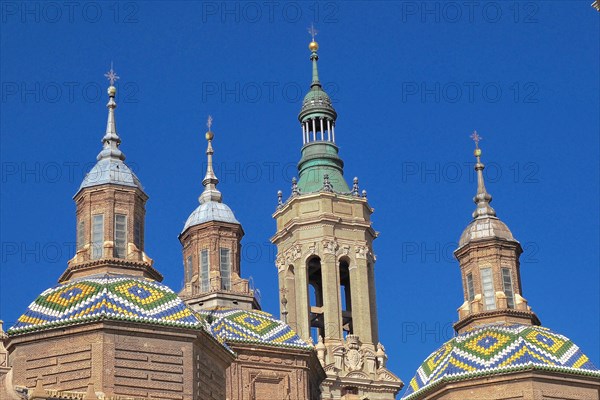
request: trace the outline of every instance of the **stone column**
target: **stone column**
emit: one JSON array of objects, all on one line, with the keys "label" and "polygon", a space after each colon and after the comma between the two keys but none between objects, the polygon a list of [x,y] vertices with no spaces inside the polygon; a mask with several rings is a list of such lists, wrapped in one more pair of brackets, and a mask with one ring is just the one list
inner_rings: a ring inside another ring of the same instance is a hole
[{"label": "stone column", "polygon": [[370,316],[370,309],[371,295],[369,286],[367,264],[366,258],[358,255],[349,267],[352,302],[353,333],[359,337],[362,343],[374,344],[372,334],[372,322]]},{"label": "stone column", "polygon": [[[288,301],[287,305],[287,309],[288,315],[287,314],[288,323],[296,332],[297,328],[297,308],[295,298],[296,300],[296,281],[295,276],[297,267],[293,265],[288,266],[284,276],[284,282],[287,293],[285,294]],[[294,302],[289,300],[294,299]]]},{"label": "stone column", "polygon": [[323,292],[323,300],[325,335],[325,339],[343,339],[340,301],[339,268],[334,254],[326,251],[321,260],[321,269]]},{"label": "stone column", "polygon": [[[306,263],[300,260],[295,271],[295,284],[296,300],[295,304],[296,314],[296,330],[299,336],[306,341],[310,340],[309,312],[310,306],[308,294],[308,275]],[[288,307],[291,305],[288,302]]]}]

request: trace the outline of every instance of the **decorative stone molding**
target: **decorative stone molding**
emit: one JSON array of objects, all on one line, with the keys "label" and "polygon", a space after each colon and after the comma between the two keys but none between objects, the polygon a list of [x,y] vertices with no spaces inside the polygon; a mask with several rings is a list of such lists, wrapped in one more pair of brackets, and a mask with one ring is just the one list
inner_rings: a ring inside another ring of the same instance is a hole
[{"label": "decorative stone molding", "polygon": [[285,268],[286,264],[285,261],[286,261],[284,256],[280,254],[278,254],[275,261],[275,264],[278,270],[278,272],[282,272]]},{"label": "decorative stone molding", "polygon": [[299,260],[301,258],[302,254],[302,246],[299,244],[295,244],[291,249],[290,251],[292,260],[295,261]]},{"label": "decorative stone molding", "polygon": [[319,361],[322,366],[325,366],[325,362],[326,352],[327,350],[325,344],[324,346],[323,338],[319,335],[317,346],[316,344],[315,348],[317,352],[317,357]]},{"label": "decorative stone molding", "polygon": [[363,349],[363,356],[365,364],[365,369],[368,374],[372,374],[376,373],[377,367],[376,358],[376,354],[371,350],[367,349]]},{"label": "decorative stone molding", "polygon": [[378,371],[378,380],[382,381],[393,382],[400,382],[402,381],[386,369],[384,368]]},{"label": "decorative stone molding", "polygon": [[366,259],[368,250],[366,246],[361,246],[355,246],[355,255],[357,259]]},{"label": "decorative stone molding", "polygon": [[323,239],[322,241],[323,249],[324,253],[329,254],[334,254],[334,256],[337,252],[338,247],[339,247],[336,240],[334,238],[333,240],[327,239]]},{"label": "decorative stone molding", "polygon": [[387,358],[388,358],[384,347],[380,342],[379,344],[378,342],[376,355],[378,367],[381,368],[385,368],[386,366]]},{"label": "decorative stone molding", "polygon": [[364,360],[363,359],[363,352],[361,352],[359,343],[358,336],[354,335],[348,335],[346,338],[346,348],[344,362],[345,367],[349,371],[355,371],[362,370]]},{"label": "decorative stone molding", "polygon": [[316,242],[314,242],[310,244],[308,248],[308,255],[316,255],[318,251],[318,243]]},{"label": "decorative stone molding", "polygon": [[334,366],[336,370],[341,371],[344,369],[344,356],[345,350],[343,346],[339,346],[333,350]]},{"label": "decorative stone molding", "polygon": [[339,256],[350,256],[350,252],[351,246],[347,245],[343,245],[345,246],[341,246],[339,253]]}]

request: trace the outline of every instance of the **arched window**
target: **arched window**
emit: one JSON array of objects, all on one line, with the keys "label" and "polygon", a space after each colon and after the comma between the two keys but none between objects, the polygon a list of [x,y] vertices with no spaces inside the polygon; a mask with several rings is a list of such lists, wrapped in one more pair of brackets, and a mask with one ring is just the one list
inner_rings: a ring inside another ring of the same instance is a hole
[{"label": "arched window", "polygon": [[231,290],[231,264],[230,249],[226,248],[220,248],[220,264],[221,286],[221,290]]},{"label": "arched window", "polygon": [[208,249],[203,249],[200,253],[200,280],[201,292],[205,292],[209,291],[209,270],[210,272],[209,264]]},{"label": "arched window", "polygon": [[352,318],[352,312],[351,291],[350,282],[349,261],[346,259],[342,259],[339,263],[340,282],[341,308],[343,331],[344,336],[353,333]]},{"label": "arched window", "polygon": [[485,268],[481,268],[480,272],[481,278],[481,283],[482,289],[485,308],[487,310],[496,310],[495,294],[493,278],[492,274],[492,270],[489,266]]},{"label": "arched window", "polygon": [[311,336],[316,344],[319,336],[324,337],[325,334],[324,329],[323,293],[322,283],[321,266],[320,257],[313,257],[307,261],[309,298],[310,306],[310,322]]},{"label": "arched window", "polygon": [[116,214],[114,224],[114,258],[125,258],[127,254],[127,216],[124,214]]},{"label": "arched window", "polygon": [[503,289],[506,296],[507,302],[507,308],[515,308],[514,297],[514,292],[512,280],[511,271],[509,268],[502,268]]},{"label": "arched window", "polygon": [[102,214],[92,215],[92,230],[91,234],[92,240],[92,259],[98,259],[103,257],[104,227],[104,217]]}]

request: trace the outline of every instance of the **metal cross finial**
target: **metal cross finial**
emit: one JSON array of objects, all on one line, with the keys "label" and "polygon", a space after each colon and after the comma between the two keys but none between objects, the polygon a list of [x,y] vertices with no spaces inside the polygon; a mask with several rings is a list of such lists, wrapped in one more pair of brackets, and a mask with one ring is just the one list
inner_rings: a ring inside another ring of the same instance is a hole
[{"label": "metal cross finial", "polygon": [[111,86],[114,86],[115,81],[119,79],[121,78],[116,74],[116,73],[113,68],[113,62],[111,62],[111,69],[104,75],[109,81]]},{"label": "metal cross finial", "polygon": [[474,130],[473,134],[470,136],[475,143],[476,144],[476,148],[479,148],[478,144],[483,138],[478,134],[476,130]]},{"label": "metal cross finial", "polygon": [[314,24],[311,24],[310,28],[308,28],[308,31],[312,38],[312,41],[315,41],[315,37],[318,33],[319,32],[315,29]]},{"label": "metal cross finial", "polygon": [[212,126],[213,120],[212,116],[210,115],[209,114],[207,121],[207,126],[209,131],[210,131]]}]

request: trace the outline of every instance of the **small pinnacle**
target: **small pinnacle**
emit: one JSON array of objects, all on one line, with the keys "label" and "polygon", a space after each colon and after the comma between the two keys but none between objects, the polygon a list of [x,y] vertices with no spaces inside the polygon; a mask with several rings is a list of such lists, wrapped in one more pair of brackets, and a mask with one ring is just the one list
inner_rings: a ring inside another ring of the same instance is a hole
[{"label": "small pinnacle", "polygon": [[359,183],[358,177],[354,177],[353,182],[352,195],[355,196],[359,196],[359,188],[358,181]]}]

